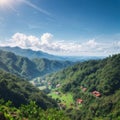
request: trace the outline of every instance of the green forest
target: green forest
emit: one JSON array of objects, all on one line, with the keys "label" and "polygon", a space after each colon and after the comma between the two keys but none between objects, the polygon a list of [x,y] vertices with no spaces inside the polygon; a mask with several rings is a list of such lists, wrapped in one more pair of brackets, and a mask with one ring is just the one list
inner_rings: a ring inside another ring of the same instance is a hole
[{"label": "green forest", "polygon": [[[62,96],[65,95],[67,96],[68,92],[72,97],[73,95],[73,101],[75,101],[70,103],[74,105],[73,106],[69,106],[66,109],[67,114],[74,120],[119,120],[120,118],[120,54],[117,55],[109,56],[109,57],[102,60],[92,60],[76,64],[77,65],[72,66],[60,71],[47,76],[44,78],[46,82],[51,83],[52,90],[51,88],[50,92],[50,96],[57,99],[57,101],[61,101]],[[83,102],[79,105],[79,107],[80,108],[76,107],[75,108],[77,99],[82,99]],[[99,96],[96,96],[92,93],[95,91],[99,92]],[[54,97],[55,95],[55,91],[59,92],[59,93],[58,97]],[[56,87],[59,83],[61,87]]]},{"label": "green forest", "polygon": [[56,69],[58,69],[54,66],[59,66],[62,70],[54,72],[54,73],[46,75],[40,78],[43,82],[43,86],[46,86],[46,90],[41,91],[30,83],[25,79],[23,79],[23,73],[22,75],[21,70],[27,71],[25,77],[30,75],[35,77],[34,74],[41,75],[41,73],[37,72],[39,70],[44,71],[43,69],[45,68],[46,73],[50,73],[46,70],[49,68],[49,60],[45,59],[40,59],[42,60],[36,59],[32,60],[32,61],[26,58],[19,57],[12,53],[6,52],[1,51],[0,68],[1,68],[0,73],[0,120],[120,120],[120,54],[113,55],[101,60],[91,60],[77,63],[73,65],[68,62],[70,66],[66,68],[62,69],[61,65],[54,61],[51,65]]},{"label": "green forest", "polygon": [[57,103],[52,99],[51,98],[46,96],[45,94],[35,87],[25,80],[22,79],[17,77],[16,76],[9,73],[3,72],[5,71],[0,71],[0,120],[47,120],[45,119],[52,120],[58,120],[59,117],[60,119],[61,120],[69,120],[69,119],[64,113],[64,112],[59,110],[58,107]]}]

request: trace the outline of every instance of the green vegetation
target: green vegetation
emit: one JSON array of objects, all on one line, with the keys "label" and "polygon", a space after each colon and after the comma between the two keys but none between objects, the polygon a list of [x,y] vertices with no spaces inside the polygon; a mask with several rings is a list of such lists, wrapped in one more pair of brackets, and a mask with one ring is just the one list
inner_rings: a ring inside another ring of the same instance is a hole
[{"label": "green vegetation", "polygon": [[36,102],[41,108],[45,109],[55,107],[57,107],[57,103],[56,105],[55,101],[48,97],[38,89],[31,84],[25,80],[19,78],[15,76],[5,72],[1,71],[0,72],[0,98],[2,98],[6,101],[10,100],[11,101],[12,101],[15,106],[18,107],[22,104],[26,104],[30,102],[32,100]]},{"label": "green vegetation", "polygon": [[[68,116],[73,120],[120,120],[120,54],[114,55],[102,60],[92,60],[80,63],[67,68],[55,73],[40,78],[34,79],[34,83],[40,84],[40,88],[46,87],[45,91],[49,96],[49,97],[42,92],[31,84],[26,81],[8,73],[0,71],[0,98],[4,98],[4,101],[0,100],[0,117],[4,117],[4,120],[8,119],[11,120],[19,120],[23,119],[32,120],[69,120]],[[24,77],[32,78],[41,75],[58,70],[57,68],[67,67],[61,64],[56,61],[49,61],[46,59],[35,59],[32,61],[26,58],[20,57],[8,52],[0,51],[0,67],[1,69],[18,75]],[[53,98],[56,100],[51,99],[50,96]],[[12,106],[10,101],[14,104]],[[59,108],[63,111],[58,110]]]},{"label": "green vegetation", "polygon": [[[66,94],[71,93],[72,96],[75,103],[79,98],[83,100],[79,109],[76,107],[78,109],[66,109],[66,114],[68,114],[72,119],[77,120],[103,120],[119,120],[120,118],[120,54],[116,55],[114,55],[102,60],[94,60],[88,61],[81,63],[75,64],[77,65],[72,66],[53,74],[46,76],[45,81],[46,81],[51,83],[51,89],[55,89],[57,84],[60,84],[59,90],[62,94]],[[97,97],[91,92],[96,91],[97,91],[101,94]],[[86,89],[85,91],[83,90]]]},{"label": "green vegetation", "polygon": [[49,73],[55,72],[59,70],[67,67],[73,65],[73,62],[65,61],[50,60],[43,58],[39,59],[35,59],[31,60],[36,64],[37,69],[40,71],[40,75],[38,76],[43,76]]},{"label": "green vegetation", "polygon": [[56,109],[52,109],[54,108],[50,109],[44,110],[37,106],[35,102],[31,101],[30,103],[26,105],[22,105],[18,108],[16,108],[16,107],[12,105],[10,101],[6,102],[3,102],[5,101],[1,99],[0,102],[0,119],[3,120],[70,120],[65,114],[64,112]]},{"label": "green vegetation", "polygon": [[61,104],[65,104],[66,107],[69,108],[71,107],[71,104],[74,104],[73,97],[70,93],[65,94],[53,91],[48,95],[50,96],[58,102],[63,103]]},{"label": "green vegetation", "polygon": [[59,61],[43,59],[39,59],[29,60],[28,58],[15,55],[14,53],[2,51],[0,49],[0,69],[17,75],[25,78],[30,79],[40,76],[46,75],[46,74],[54,72],[71,65],[73,64],[72,62],[64,61]]}]

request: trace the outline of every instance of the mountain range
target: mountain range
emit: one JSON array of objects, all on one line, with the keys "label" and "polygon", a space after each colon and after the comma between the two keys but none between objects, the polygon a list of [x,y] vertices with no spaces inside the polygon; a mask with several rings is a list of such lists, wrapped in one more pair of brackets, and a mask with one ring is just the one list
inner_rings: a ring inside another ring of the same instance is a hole
[{"label": "mountain range", "polygon": [[18,56],[13,53],[5,51],[0,50],[0,69],[4,70],[13,74],[14,74],[30,79],[40,76],[44,76],[43,75],[57,71],[70,65],[74,64],[73,62],[65,61],[50,60],[43,58],[45,59],[35,59],[31,60],[25,57]]},{"label": "mountain range", "polygon": [[23,49],[19,47],[11,47],[7,46],[3,47],[1,46],[0,48],[1,50],[10,52],[15,53],[15,54],[20,56],[29,58],[30,59],[41,58],[45,58],[51,60],[67,61],[77,62],[78,61],[84,61],[94,59],[98,59],[105,58],[103,56],[97,57],[99,56],[80,56],[82,55],[78,56],[58,56],[49,54],[42,51],[34,51],[31,49]]}]

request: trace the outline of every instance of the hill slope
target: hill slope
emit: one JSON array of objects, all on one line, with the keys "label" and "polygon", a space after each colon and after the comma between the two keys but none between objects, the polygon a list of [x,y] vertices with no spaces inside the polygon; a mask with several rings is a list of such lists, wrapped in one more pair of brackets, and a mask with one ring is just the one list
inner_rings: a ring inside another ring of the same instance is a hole
[{"label": "hill slope", "polygon": [[38,70],[40,71],[41,75],[45,75],[47,73],[55,72],[60,70],[61,69],[65,68],[74,64],[73,62],[65,61],[50,60],[43,58],[39,59],[35,59],[31,60],[36,64]]},{"label": "hill slope", "polygon": [[[47,80],[54,82],[57,84],[58,82],[62,83],[63,87],[63,90],[68,91],[80,86],[83,86],[88,88],[88,91],[92,91],[97,89],[97,90],[101,91],[104,95],[110,95],[114,93],[115,91],[116,90],[120,88],[120,54],[101,60],[95,61],[97,60],[86,61],[88,62],[79,63],[73,66],[69,67],[65,69],[47,76],[46,79]],[[69,85],[68,90],[66,87]]]},{"label": "hill slope", "polygon": [[36,78],[34,77],[42,76],[46,74],[51,73],[53,72],[61,69],[71,65],[73,64],[72,62],[62,61],[63,62],[59,61],[55,61],[44,59],[37,59],[33,60],[33,61],[25,57],[18,56],[13,53],[9,52],[1,51],[0,49],[0,69],[5,70],[5,71],[13,73],[20,76],[25,77],[29,79]]},{"label": "hill slope", "polygon": [[[80,120],[78,119],[85,120],[102,120],[100,119],[109,120],[119,120],[120,118],[120,69],[120,54],[116,55],[114,55],[105,59],[96,61],[96,60],[89,61],[77,64],[61,71],[50,75],[46,76],[45,80],[49,83],[51,82],[53,88],[58,89],[56,90],[65,94],[69,93],[73,95],[74,104],[77,105],[77,100],[82,98],[82,102],[80,108],[76,109],[79,111],[74,110],[70,110],[66,112],[72,116],[74,120]],[[93,93],[96,91],[99,93],[98,97]],[[62,85],[58,88],[56,88],[56,84],[57,86],[58,84]]]},{"label": "hill slope", "polygon": [[5,101],[9,101],[8,100],[12,101],[15,106],[18,107],[22,104],[26,104],[30,102],[32,100],[36,101],[36,102],[41,108],[45,109],[51,107],[55,107],[57,106],[55,102],[55,101],[48,97],[36,88],[26,81],[15,76],[11,74],[1,71],[0,72],[0,100],[1,98],[5,100]]}]

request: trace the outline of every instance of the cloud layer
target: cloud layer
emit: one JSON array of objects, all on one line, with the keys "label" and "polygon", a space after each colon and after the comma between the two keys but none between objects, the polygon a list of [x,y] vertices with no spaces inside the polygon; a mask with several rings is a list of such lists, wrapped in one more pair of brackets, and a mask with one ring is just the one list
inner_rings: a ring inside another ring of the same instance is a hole
[{"label": "cloud layer", "polygon": [[11,38],[10,40],[3,42],[0,43],[1,46],[9,46],[14,47],[16,46],[27,49],[28,48],[35,50],[41,50],[45,52],[52,53],[50,54],[63,55],[70,55],[80,56],[82,55],[97,56],[112,55],[110,54],[120,53],[120,41],[106,43],[104,42],[97,42],[97,40],[95,39],[91,39],[87,41],[81,43],[75,42],[68,42],[61,40],[54,40],[54,36],[50,33],[45,33],[39,38],[35,36],[30,35],[26,35],[22,33],[15,33]]}]

